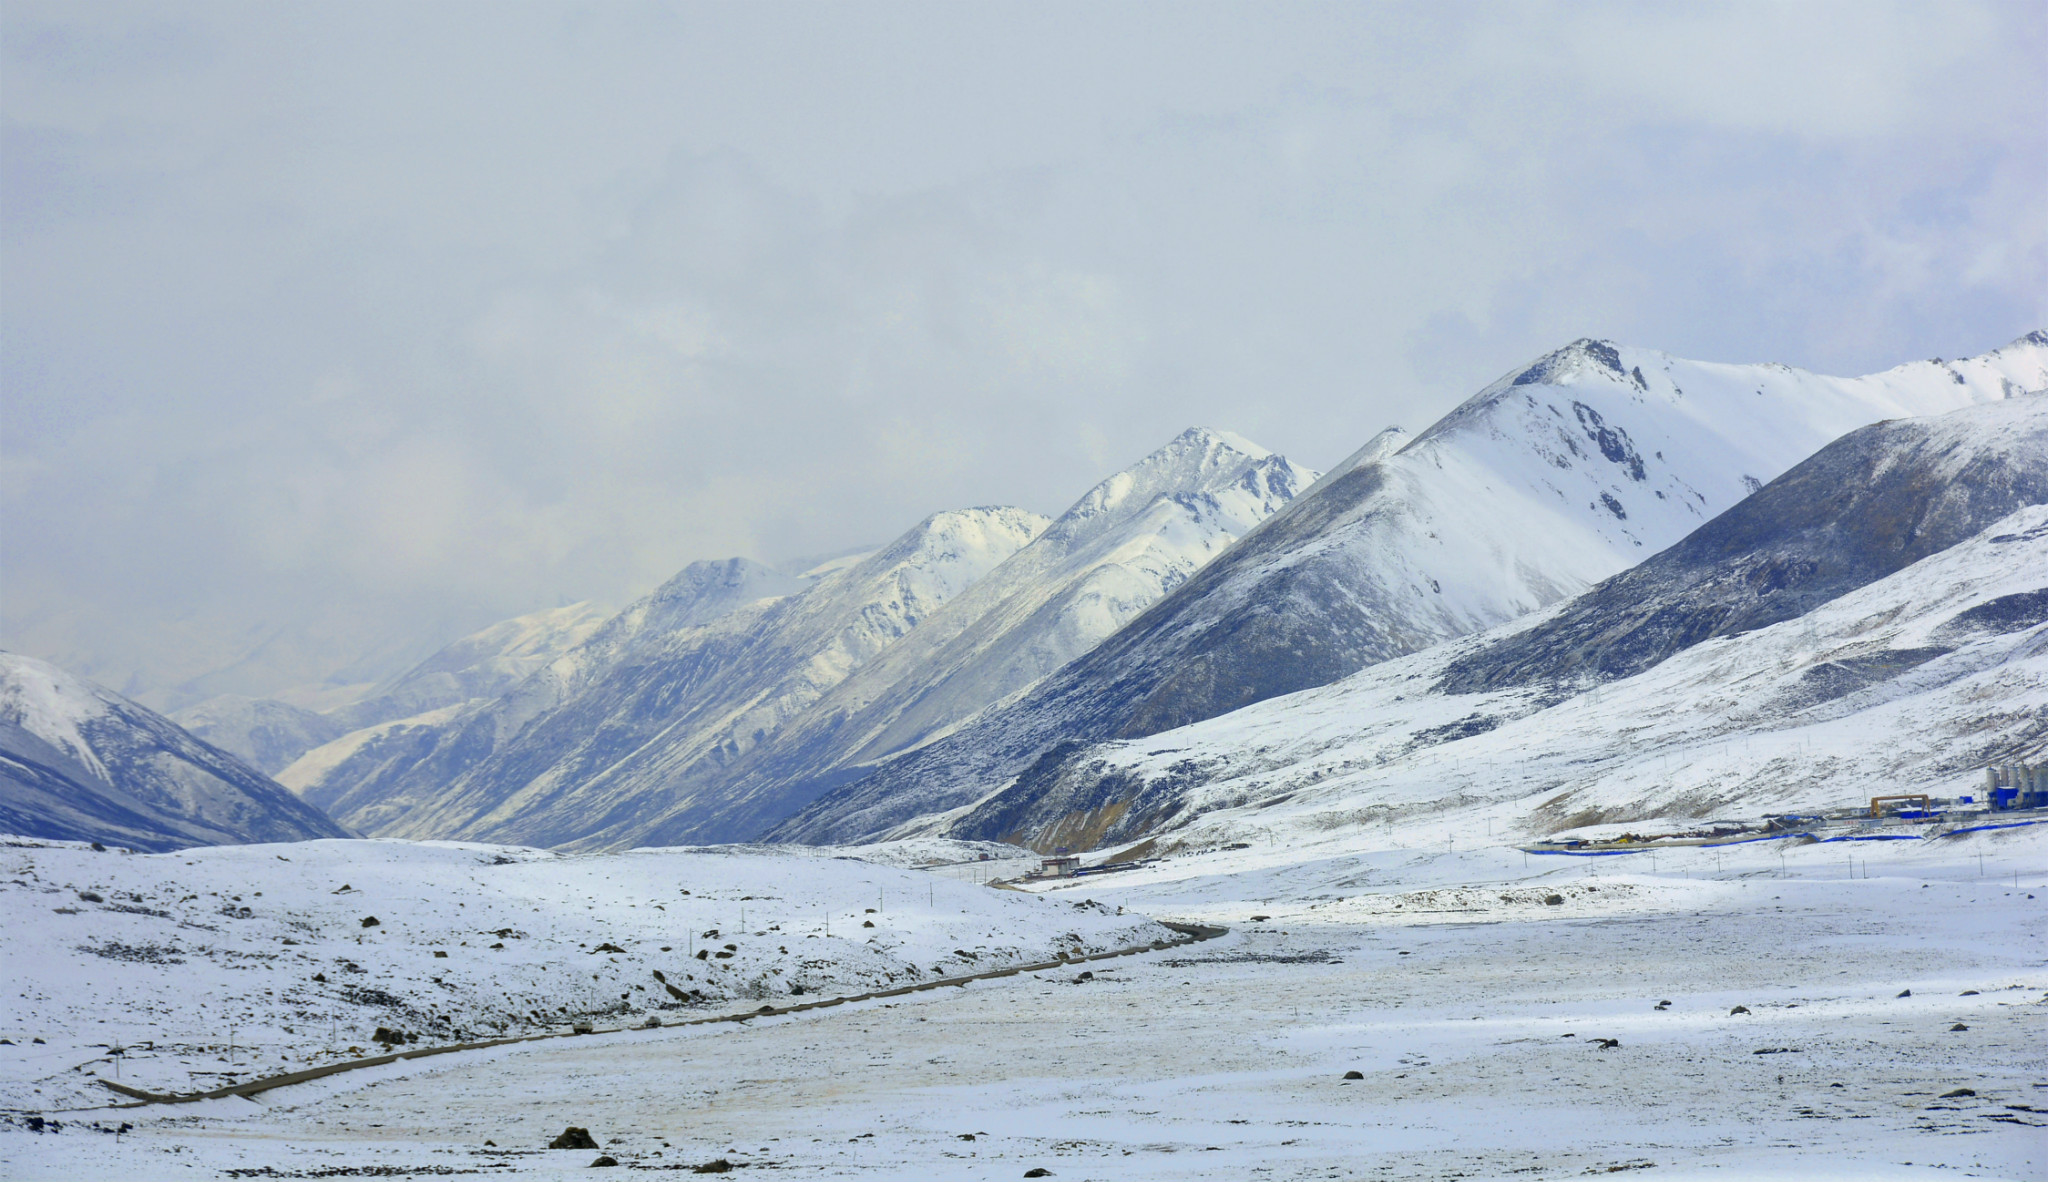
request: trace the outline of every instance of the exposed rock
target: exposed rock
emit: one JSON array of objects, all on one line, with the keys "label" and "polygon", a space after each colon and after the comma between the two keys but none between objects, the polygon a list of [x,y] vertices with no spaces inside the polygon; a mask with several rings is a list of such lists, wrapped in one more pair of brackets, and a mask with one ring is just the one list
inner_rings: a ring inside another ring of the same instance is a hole
[{"label": "exposed rock", "polygon": [[563,1133],[548,1144],[549,1149],[597,1149],[602,1148],[586,1128],[568,1125]]}]

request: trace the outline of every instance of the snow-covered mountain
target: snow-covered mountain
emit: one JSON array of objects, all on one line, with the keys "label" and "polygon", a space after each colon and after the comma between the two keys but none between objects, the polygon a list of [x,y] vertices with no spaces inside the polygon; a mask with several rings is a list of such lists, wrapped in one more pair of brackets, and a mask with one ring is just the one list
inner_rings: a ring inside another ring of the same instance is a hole
[{"label": "snow-covered mountain", "polygon": [[497,697],[586,640],[614,615],[609,609],[586,600],[501,621],[451,643],[361,701],[329,712],[350,731],[472,700]]},{"label": "snow-covered mountain", "polygon": [[747,604],[704,624],[666,631],[651,622],[665,618],[659,605],[609,626],[501,699],[404,740],[414,748],[431,739],[426,757],[405,763],[417,750],[402,751],[372,780],[349,780],[339,767],[321,778],[321,790],[335,792],[330,810],[384,836],[469,837],[544,845],[584,842],[623,843],[662,818],[695,809],[708,832],[723,837],[714,803],[693,798],[681,781],[696,762],[734,760],[1044,531],[1046,517],[1013,508],[980,508],[937,513],[886,547],[850,565],[838,564],[801,593]]},{"label": "snow-covered mountain", "polygon": [[1966,360],[1916,362],[1862,378],[1828,378],[1783,366],[1701,363],[1599,341],[1578,341],[1496,381],[1390,457],[1346,464],[1097,648],[973,725],[832,792],[772,833],[777,839],[830,842],[881,834],[914,817],[961,807],[997,789],[1044,757],[1056,762],[1080,743],[1155,733],[1346,676],[1365,666],[1501,623],[1572,595],[1668,546],[1837,437],[1883,418],[1934,414],[2048,387],[2048,333],[2035,333],[1994,352]]},{"label": "snow-covered mountain", "polygon": [[159,714],[42,661],[0,651],[0,832],[55,839],[95,841],[154,852],[202,845],[349,836],[323,814],[233,756],[199,740]]},{"label": "snow-covered mountain", "polygon": [[427,793],[453,782],[534,719],[580,693],[600,673],[736,611],[806,589],[823,574],[790,575],[742,558],[691,563],[652,593],[563,643],[547,662],[493,696],[460,701],[362,727],[307,752],[278,775],[280,781],[336,815],[355,815],[357,826],[371,832],[388,817],[411,810],[414,789]]},{"label": "snow-covered mountain", "polygon": [[1271,700],[1200,724],[1051,759],[942,827],[949,833],[1082,846],[1176,833],[1218,809],[1352,810],[1350,818],[1507,802],[1516,823],[1539,832],[1575,825],[1841,805],[1878,793],[1967,791],[1987,762],[2038,760],[2048,745],[2048,395],[2036,395],[1925,420],[1885,423],[1851,433],[1658,557],[1542,614],[1371,668],[1332,686]]},{"label": "snow-covered mountain", "polygon": [[[735,764],[701,767],[705,785],[760,801],[754,820],[733,822],[765,828],[855,768],[940,737],[988,705],[1019,693],[1089,649],[1155,602],[1311,485],[1318,475],[1237,436],[1195,427],[1094,487],[1031,542],[865,665]],[[659,843],[687,835],[691,821],[683,816],[672,833],[662,828],[644,838]]]},{"label": "snow-covered mountain", "polygon": [[235,754],[266,773],[278,774],[309,751],[368,727],[465,702],[496,697],[589,636],[609,615],[609,611],[587,601],[504,620],[453,642],[361,698],[320,713],[277,699],[221,695],[171,713],[171,718],[202,739]]},{"label": "snow-covered mountain", "polygon": [[352,729],[340,719],[273,698],[254,698],[226,693],[170,713],[170,719],[201,740],[229,752],[268,775],[277,774],[310,749],[332,741]]}]

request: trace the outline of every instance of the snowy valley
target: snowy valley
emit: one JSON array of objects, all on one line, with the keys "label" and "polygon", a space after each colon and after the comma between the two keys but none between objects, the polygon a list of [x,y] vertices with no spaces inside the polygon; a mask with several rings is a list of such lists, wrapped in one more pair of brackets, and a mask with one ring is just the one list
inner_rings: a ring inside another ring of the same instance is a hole
[{"label": "snowy valley", "polygon": [[0,1176],[23,1177],[567,1176],[593,1167],[845,1177],[1932,1178],[2048,1175],[2041,1030],[2048,1006],[2048,811],[2030,788],[1990,807],[1986,768],[2037,777],[2048,760],[2048,333],[1985,354],[1846,380],[1580,340],[1504,377],[1416,436],[1389,429],[1323,475],[1224,431],[1192,429],[1096,485],[1056,518],[1008,506],[939,511],[886,545],[777,568],[741,558],[694,563],[618,614],[576,603],[481,630],[356,700],[313,713],[281,701],[218,698],[166,718],[27,656],[0,661],[0,989]]}]

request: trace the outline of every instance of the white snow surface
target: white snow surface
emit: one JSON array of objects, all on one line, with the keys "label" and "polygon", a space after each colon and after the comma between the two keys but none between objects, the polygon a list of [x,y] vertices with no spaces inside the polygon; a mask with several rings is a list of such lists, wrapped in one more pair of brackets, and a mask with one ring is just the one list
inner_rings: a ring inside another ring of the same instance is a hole
[{"label": "white snow surface", "polygon": [[[2048,337],[2029,337],[1990,353],[1955,362],[1920,361],[1857,379],[1819,375],[1781,365],[1741,365],[1688,361],[1655,350],[1583,341],[1499,380],[1379,464],[1388,483],[1320,538],[1318,548],[1342,548],[1358,555],[1351,594],[1400,604],[1417,634],[1443,639],[1488,627],[1575,593],[1671,544],[1823,446],[1858,427],[1887,418],[1931,415],[2048,388]],[[1297,552],[1274,559],[1283,565],[1309,556]]]},{"label": "white snow surface", "polygon": [[[120,1063],[120,1081],[149,1090],[186,1092],[378,1052],[370,1036],[379,1025],[419,1035],[416,1046],[567,1028],[575,1020],[611,1026],[742,1011],[801,995],[847,994],[1174,937],[1145,918],[961,882],[884,863],[963,852],[957,845],[876,851],[877,860],[757,847],[716,847],[577,857],[515,847],[344,840],[194,849],[167,855],[122,855],[71,844],[0,838],[0,986],[10,1000],[0,1030],[17,1045],[0,1048],[0,1110],[68,1108],[107,1100],[97,1077],[116,1078],[108,1044],[135,1048]],[[679,1002],[665,990],[656,970],[692,999]]]},{"label": "white snow surface", "polygon": [[[1698,644],[1632,677],[1549,702],[1547,687],[1448,695],[1432,688],[1452,660],[1549,617],[1547,612],[1362,671],[1351,678],[1148,738],[1101,745],[1090,773],[1181,785],[1188,820],[1160,838],[1171,847],[1204,848],[1248,840],[1274,844],[1296,859],[1306,843],[1347,841],[1345,833],[1431,817],[1452,842],[1538,837],[1585,825],[1692,820],[1842,807],[1891,793],[1966,794],[1981,784],[1984,764],[2028,751],[2037,763],[2048,749],[2048,622],[2002,633],[1945,627],[1971,607],[2048,584],[2048,505],[2019,510],[1977,536],[1787,622]],[[1892,652],[1950,650],[1855,692],[1822,698],[1807,689],[1823,666]]]},{"label": "white snow surface", "polygon": [[[7,849],[6,987],[33,1000],[8,1015],[0,1069],[12,1111],[0,1116],[0,1175],[23,1178],[479,1173],[580,1178],[602,1151],[628,1168],[682,1170],[713,1162],[804,1177],[1013,1179],[1038,1168],[1057,1178],[1385,1177],[1407,1179],[2036,1179],[2048,1171],[2039,1036],[2048,996],[2039,950],[2048,936],[2048,827],[1856,848],[1781,843],[1668,853],[1661,860],[1523,859],[1498,847],[1443,852],[1437,830],[1418,822],[1335,851],[1231,851],[1178,856],[1137,873],[1063,882],[1036,899],[896,872],[987,920],[976,894],[1052,922],[1025,926],[1058,942],[1075,923],[1115,924],[1114,908],[1229,918],[1235,930],[1212,943],[996,981],[740,1024],[623,1032],[410,1060],[261,1094],[188,1106],[63,1111],[65,1101],[100,1103],[89,1075],[120,1069],[124,1082],[214,1081],[301,1062],[325,1011],[362,1012],[305,983],[313,967],[350,960],[426,1008],[465,1016],[559,990],[598,1002],[628,991],[627,965],[651,985],[643,945],[673,939],[675,869],[705,859],[728,931],[740,892],[796,897],[781,858],[674,852],[568,859],[459,847],[340,844],[218,851],[201,860]],[[822,900],[865,891],[881,868],[827,858],[804,862]],[[889,901],[881,930],[936,955],[956,938],[918,935],[916,908]],[[108,960],[74,948],[179,947],[184,965]],[[80,902],[77,891],[140,893],[169,920]],[[569,1124],[590,1129],[602,1150],[544,1149]],[[529,935],[486,953],[475,927],[522,924]],[[768,965],[785,931],[733,941]],[[400,918],[355,943],[357,913],[372,908]],[[628,957],[578,949],[624,931]],[[251,919],[216,915],[240,893]],[[338,876],[363,892],[330,896]],[[765,889],[747,870],[777,867]]]},{"label": "white snow surface", "polygon": [[840,684],[781,732],[765,755],[784,757],[775,774],[809,773],[880,759],[934,740],[991,704],[1019,694],[1129,621],[1311,485],[1319,475],[1232,433],[1193,427],[1140,461],[1100,482],[1035,538]]},{"label": "white snow surface", "polygon": [[0,652],[0,720],[17,726],[72,757],[103,779],[108,775],[104,762],[79,730],[84,723],[107,715],[116,699],[109,692],[50,663],[20,654]]}]

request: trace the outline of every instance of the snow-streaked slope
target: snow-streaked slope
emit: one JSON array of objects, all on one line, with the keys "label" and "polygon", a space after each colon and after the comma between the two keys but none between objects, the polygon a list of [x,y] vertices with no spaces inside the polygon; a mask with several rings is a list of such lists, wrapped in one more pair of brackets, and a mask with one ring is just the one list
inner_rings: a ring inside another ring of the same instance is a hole
[{"label": "snow-streaked slope", "polygon": [[1350,679],[1162,734],[1102,746],[1069,762],[1034,792],[1001,794],[948,827],[960,835],[1002,831],[1046,843],[1157,837],[1198,846],[1240,840],[1247,831],[1320,834],[1437,816],[1446,835],[1470,843],[1483,823],[1494,834],[1536,835],[1597,823],[1695,819],[1848,806],[1882,793],[1967,794],[1990,762],[2039,761],[2048,747],[2048,505],[2019,509],[1977,535],[1789,621],[1696,644],[1637,674],[1559,700],[1548,686],[1459,694],[1436,690],[1447,669],[1567,611],[1568,606],[1365,670]]},{"label": "snow-streaked slope", "polygon": [[[279,773],[278,779],[334,815],[349,815],[356,828],[369,833],[413,808],[418,795],[450,784],[534,719],[577,695],[600,673],[744,608],[801,591],[812,585],[813,577],[786,574],[743,558],[691,563],[659,588],[593,628],[584,628],[579,617],[574,639],[544,663],[492,697],[450,704],[365,726],[310,751]],[[549,639],[566,638],[561,630],[549,630]]]},{"label": "snow-streaked slope", "polygon": [[869,557],[831,573],[800,594],[748,605],[704,625],[625,645],[592,659],[589,650],[614,643],[609,630],[459,726],[440,748],[458,755],[484,752],[458,776],[442,775],[435,759],[414,766],[393,792],[370,797],[354,789],[343,798],[342,817],[382,810],[373,831],[385,836],[456,837],[544,845],[580,842],[631,844],[653,824],[686,811],[701,819],[687,834],[692,841],[747,837],[726,825],[717,801],[693,798],[681,785],[694,763],[737,758],[1038,535],[1049,522],[1044,516],[1008,507],[939,512]]},{"label": "snow-streaked slope", "polygon": [[275,775],[307,751],[337,738],[352,729],[339,720],[280,700],[227,694],[173,712],[169,717],[193,735],[240,758],[262,772]]},{"label": "snow-streaked slope", "polygon": [[998,788],[1062,745],[1150,734],[1339,678],[1367,665],[1494,625],[1572,595],[1668,546],[1836,437],[1880,419],[1934,414],[2048,387],[2048,334],[2036,333],[1992,353],[1956,362],[1917,362],[1863,378],[1830,378],[1782,366],[1702,363],[1596,341],[1578,341],[1491,385],[1392,456],[1326,478],[1124,629],[1023,696],[953,735],[826,796],[775,834],[796,841],[841,841],[884,833],[913,817],[960,807]]},{"label": "snow-streaked slope", "polygon": [[330,712],[351,730],[472,700],[499,696],[566,652],[578,647],[614,616],[608,608],[586,601],[515,617],[480,630],[445,647],[383,687],[367,699]]},{"label": "snow-streaked slope", "polygon": [[1098,484],[1030,543],[869,662],[736,765],[701,769],[733,790],[764,794],[764,827],[830,784],[822,779],[929,741],[991,704],[1021,692],[1114,632],[1312,484],[1317,474],[1231,434],[1196,428]]},{"label": "snow-streaked slope", "polygon": [[1860,429],[1838,440],[1679,543],[1590,591],[1544,623],[1453,664],[1444,688],[1463,691],[1551,682],[1577,683],[1632,674],[1709,637],[1733,635],[1804,614],[1820,604],[1966,539],[2020,506],[2048,503],[2048,395],[2034,395],[1924,418],[1893,420]]},{"label": "snow-streaked slope", "polygon": [[182,1092],[378,1051],[370,1036],[380,1025],[419,1037],[414,1046],[566,1028],[578,1020],[620,1025],[725,1012],[802,995],[850,993],[1044,960],[1076,948],[1097,952],[1174,937],[1148,919],[848,858],[759,849],[653,850],[606,856],[561,856],[523,848],[353,841],[195,850],[163,857],[0,842],[0,984],[9,1000],[0,1030],[18,1043],[0,1063],[0,1105],[48,1110],[109,1101],[94,1072],[113,1078],[112,1063],[72,1070],[116,1044],[133,1048],[119,1070],[126,1085]]},{"label": "snow-streaked slope", "polygon": [[[312,749],[344,739],[348,747],[360,747],[365,728],[479,699],[495,698],[585,639],[609,616],[608,610],[586,601],[505,620],[459,639],[360,698],[318,713],[281,700],[221,695],[172,713],[171,718],[199,737],[238,756],[267,773],[278,775]],[[333,764],[332,753],[314,762]]]},{"label": "snow-streaked slope", "polygon": [[199,845],[346,836],[346,831],[259,772],[229,754],[200,741],[159,714],[42,661],[0,651],[0,830],[49,838],[100,842],[147,850],[167,850]]}]

